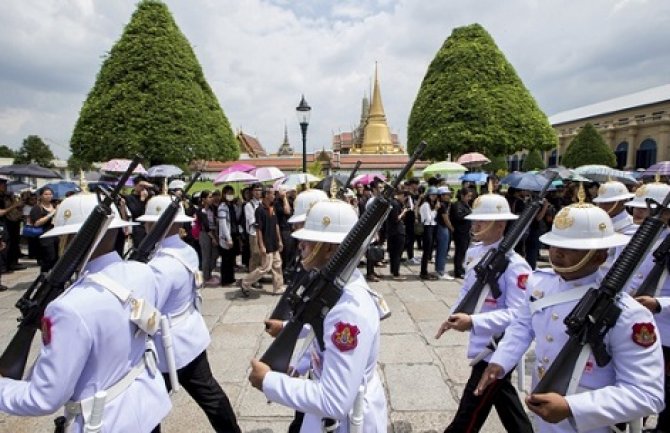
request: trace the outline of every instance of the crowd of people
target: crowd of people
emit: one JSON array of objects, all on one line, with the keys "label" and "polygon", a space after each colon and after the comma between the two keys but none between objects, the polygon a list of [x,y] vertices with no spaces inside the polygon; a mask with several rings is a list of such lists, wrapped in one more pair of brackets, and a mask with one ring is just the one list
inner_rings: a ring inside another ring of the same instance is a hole
[{"label": "crowd of people", "polygon": [[[548,194],[515,249],[505,254],[505,265],[495,277],[478,286],[477,263],[498,247],[511,226],[533,199],[534,192],[509,188],[503,195],[497,178],[491,175],[485,188],[463,183],[455,194],[441,179],[408,179],[393,191],[388,216],[370,234],[370,245],[361,262],[337,284],[338,296],[318,298],[320,321],[296,331],[315,337],[287,371],[272,371],[268,360],[251,360],[250,383],[269,400],[297,410],[289,432],[339,431],[386,432],[388,419],[384,386],[378,374],[381,321],[390,315],[382,296],[367,285],[380,279],[374,268],[388,265],[392,280],[404,281],[400,263],[420,267],[420,280],[460,280],[461,290],[452,312],[438,328],[435,339],[451,330],[470,333],[467,355],[473,367],[457,410],[445,432],[477,432],[494,406],[507,432],[533,432],[533,426],[509,377],[534,339],[536,356],[532,366],[533,386],[543,379],[568,339],[563,320],[589,291],[599,287],[640,225],[653,214],[664,228],[647,251],[654,251],[669,234],[670,210],[661,205],[670,193],[670,185],[658,181],[629,187],[613,180],[600,184],[567,183]],[[103,423],[108,431],[157,432],[171,406],[168,391],[183,387],[202,409],[217,432],[240,432],[229,398],[213,377],[207,358],[210,336],[200,311],[199,287],[238,286],[241,298],[262,287],[263,278],[269,273],[273,283],[267,294],[281,295],[292,282],[326,266],[348,234],[387,186],[375,181],[348,191],[297,190],[254,184],[242,190],[238,198],[233,187],[184,195],[185,182],[174,179],[166,189],[184,205],[147,265],[123,259],[123,252],[141,242],[172,201],[142,176],[136,176],[133,191],[118,202],[113,219],[70,288],[47,307],[42,322],[42,350],[27,380],[0,379],[0,411],[21,415],[50,413],[65,404],[67,422],[77,431],[94,431]],[[670,333],[670,279],[660,277],[651,296],[635,293],[656,262],[653,253],[636,257],[641,264],[608,307],[617,313],[602,335],[602,346],[589,339],[570,373],[571,381],[565,392],[533,392],[525,400],[526,407],[536,415],[536,426],[543,432],[605,432],[629,423],[639,427],[643,418],[658,413],[656,432],[670,431],[670,411],[664,408],[669,394]],[[97,202],[91,195],[77,194],[55,206],[50,189],[43,189],[29,213],[29,224],[46,229],[40,241],[40,266],[47,270],[58,258],[59,238],[78,231]],[[458,309],[473,287],[481,287],[475,307],[466,312]],[[265,321],[267,333],[279,337],[287,323],[275,318]],[[537,267],[543,247],[547,247],[548,267]],[[6,200],[3,217],[20,206]],[[451,274],[447,269],[451,240],[454,244]],[[104,406],[102,419],[95,409]]]}]

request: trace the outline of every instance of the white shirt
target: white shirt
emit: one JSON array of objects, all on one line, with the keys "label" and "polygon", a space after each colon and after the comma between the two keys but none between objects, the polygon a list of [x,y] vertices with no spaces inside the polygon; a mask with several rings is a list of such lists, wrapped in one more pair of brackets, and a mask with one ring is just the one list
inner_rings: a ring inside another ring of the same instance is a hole
[{"label": "white shirt", "polygon": [[363,433],[374,433],[387,432],[387,412],[384,391],[376,370],[380,343],[380,322],[377,307],[367,289],[367,285],[362,274],[357,269],[345,287],[343,294],[324,320],[324,337],[325,351],[320,350],[317,341],[313,342],[311,349],[312,371],[315,377],[314,381],[291,377],[283,373],[269,372],[264,378],[263,391],[269,400],[306,413],[300,432],[305,433],[321,432],[321,419],[325,417],[342,421],[337,432],[344,433],[349,431],[348,418],[360,385],[366,384]]},{"label": "white shirt", "polygon": [[[557,424],[547,423],[538,418],[539,432],[573,432],[610,433],[608,426],[657,413],[664,407],[663,376],[664,367],[660,342],[649,340],[647,347],[635,342],[643,325],[650,332],[649,339],[658,340],[652,314],[624,292],[616,300],[622,311],[614,327],[609,330],[604,341],[612,360],[603,367],[598,367],[591,353],[579,383],[579,390],[576,394],[565,396],[573,416]],[[516,365],[532,341],[536,341],[536,361],[533,367],[533,387],[538,381],[538,377],[547,370],[568,339],[563,321],[576,305],[576,300],[549,306],[531,315],[530,302],[581,286],[597,287],[599,283],[597,272],[578,280],[566,281],[550,270],[537,270],[531,276],[527,285],[527,302],[518,310],[516,319],[508,328],[490,362],[500,364],[507,373]]]},{"label": "white shirt", "polygon": [[[526,261],[518,254],[512,250],[508,255],[509,263],[505,271],[498,280],[501,293],[500,297],[494,298],[489,288],[485,288],[486,296],[481,310],[472,315],[472,330],[470,336],[468,350],[468,358],[472,359],[485,349],[492,337],[502,334],[515,316],[515,309],[520,307],[525,302],[526,288],[526,282],[532,270]],[[492,244],[486,245],[479,243],[475,243],[467,250],[465,262],[465,276],[458,300],[453,305],[457,305],[475,283],[477,277],[474,268],[489,250],[499,246],[500,240]],[[485,360],[490,359],[491,354]]]},{"label": "white shirt", "polygon": [[[47,306],[44,317],[50,324],[50,332],[43,334],[43,345],[30,377],[27,381],[0,378],[0,411],[21,416],[39,416],[53,413],[69,401],[78,401],[93,396],[96,391],[108,389],[140,362],[145,352],[145,334],[135,334],[137,328],[130,323],[130,304],[124,305],[110,292],[84,277],[78,280]],[[105,405],[103,420],[105,432],[150,432],[169,412],[171,405],[162,376],[157,372],[153,376],[145,370],[120,396]],[[154,305],[156,298],[156,281],[148,266],[137,262],[124,262],[115,251],[89,261],[82,275],[99,273],[132,290],[134,296]],[[77,415],[71,431],[77,433],[82,432],[82,417]]]},{"label": "white shirt", "polygon": [[244,210],[246,229],[247,233],[251,236],[256,236],[256,230],[255,223],[256,225],[255,216],[255,212],[256,208],[260,205],[260,200],[252,198],[249,202],[244,205]]},{"label": "white shirt", "polygon": [[[176,369],[183,368],[199,355],[209,346],[211,339],[207,326],[201,314],[195,307],[198,294],[194,271],[198,273],[198,257],[194,249],[180,239],[179,235],[174,235],[164,239],[154,257],[149,264],[156,276],[159,286],[159,291],[157,305],[162,314],[169,317],[175,357]],[[168,372],[160,331],[155,336],[159,362],[159,367],[162,372]],[[179,261],[172,254],[179,255]],[[189,265],[189,270],[181,261]]]},{"label": "white shirt", "polygon": [[437,212],[435,209],[431,209],[431,204],[427,201],[420,206],[419,211],[421,222],[425,225],[430,225],[428,226],[436,225],[436,218]]}]

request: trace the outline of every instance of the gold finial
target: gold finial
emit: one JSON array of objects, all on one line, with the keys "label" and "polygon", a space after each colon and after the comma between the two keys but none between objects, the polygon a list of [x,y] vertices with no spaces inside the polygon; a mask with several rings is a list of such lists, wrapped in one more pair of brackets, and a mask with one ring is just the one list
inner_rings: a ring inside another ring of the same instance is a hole
[{"label": "gold finial", "polygon": [[338,187],[334,177],[331,179],[330,192],[330,198],[332,199],[336,199],[337,197]]},{"label": "gold finial", "polygon": [[162,193],[163,195],[167,195],[168,193],[168,179],[166,176],[164,179],[163,185],[163,189]]},{"label": "gold finial", "polygon": [[493,180],[490,178],[489,177],[488,184],[488,192],[489,194],[493,194],[494,193],[493,188]]},{"label": "gold finial", "polygon": [[581,208],[585,203],[586,196],[583,182],[580,182],[580,184],[577,196],[578,200],[578,204]]},{"label": "gold finial", "polygon": [[656,172],[655,175],[655,183],[660,183],[661,179],[661,176],[659,172]]},{"label": "gold finial", "polygon": [[88,184],[86,180],[84,170],[80,168],[79,186],[82,192],[83,193],[87,193],[89,192],[88,188]]}]

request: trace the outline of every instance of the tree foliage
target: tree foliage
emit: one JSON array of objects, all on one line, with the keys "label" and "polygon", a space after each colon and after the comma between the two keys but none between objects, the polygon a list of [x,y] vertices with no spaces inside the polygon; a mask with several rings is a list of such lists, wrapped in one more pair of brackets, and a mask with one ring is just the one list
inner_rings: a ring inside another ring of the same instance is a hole
[{"label": "tree foliage", "polygon": [[12,149],[6,145],[0,145],[0,157],[5,158],[15,158],[16,154],[16,152]]},{"label": "tree foliage", "polygon": [[541,170],[545,168],[544,162],[539,150],[535,149],[530,151],[524,160],[522,170],[525,171]]},{"label": "tree foliage", "polygon": [[16,152],[14,162],[16,164],[37,164],[43,167],[53,167],[54,155],[48,145],[37,135],[30,135],[24,139],[21,148]]},{"label": "tree foliage", "polygon": [[616,166],[616,158],[614,153],[607,144],[592,124],[587,123],[579,132],[571,142],[562,158],[562,164],[569,168],[573,168],[589,164],[599,164],[614,167]]},{"label": "tree foliage", "polygon": [[174,21],[166,5],[156,0],[142,0],[123,33],[104,61],[95,83],[82,108],[71,139],[72,163],[103,161],[118,157],[130,158],[137,153],[144,155],[150,165],[165,163],[184,165],[194,159],[232,160],[239,156],[239,149],[227,119],[208,83],[189,43]]},{"label": "tree foliage", "polygon": [[315,159],[315,160],[307,164],[307,173],[311,174],[315,176],[319,177],[323,176],[323,166],[321,161],[317,159]]},{"label": "tree foliage", "polygon": [[427,140],[428,146],[424,158],[443,161],[449,153],[458,155],[471,151],[477,151],[489,155],[507,155],[524,148],[548,149],[555,147],[557,138],[548,120],[492,38],[480,24],[467,26],[454,29],[435,56],[426,73],[412,108],[408,123],[408,150],[410,154],[421,140]]},{"label": "tree foliage", "polygon": [[481,167],[486,172],[493,173],[497,175],[506,174],[508,171],[508,165],[507,158],[504,155],[496,156],[490,158],[491,162]]}]

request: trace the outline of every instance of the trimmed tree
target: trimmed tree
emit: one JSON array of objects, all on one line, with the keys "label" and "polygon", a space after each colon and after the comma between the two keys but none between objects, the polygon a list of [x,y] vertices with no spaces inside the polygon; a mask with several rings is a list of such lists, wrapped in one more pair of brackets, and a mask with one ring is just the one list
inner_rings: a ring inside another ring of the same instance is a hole
[{"label": "trimmed tree", "polygon": [[474,24],[464,27],[456,28],[446,40],[429,66],[415,100],[408,122],[408,150],[410,154],[422,139],[429,143],[424,158],[444,161],[449,153],[458,155],[471,151],[477,151],[489,155],[508,155],[524,148],[546,150],[556,146],[557,138],[548,120],[492,38],[480,24]]},{"label": "trimmed tree", "polygon": [[21,148],[16,152],[14,162],[16,164],[37,164],[43,167],[53,167],[53,161],[55,157],[48,145],[44,143],[40,137],[36,135],[30,135],[24,139]]},{"label": "trimmed tree", "polygon": [[104,61],[95,83],[82,108],[71,141],[71,150],[74,157],[69,163],[73,166],[120,157],[130,158],[137,153],[144,155],[150,165],[168,163],[186,166],[189,161],[200,159],[232,160],[239,156],[239,149],[227,119],[208,83],[189,43],[176,24],[166,5],[157,0],[142,0],[120,38]]},{"label": "trimmed tree", "polygon": [[539,150],[534,149],[530,151],[524,160],[522,170],[525,171],[541,170],[545,168],[545,165]]},{"label": "trimmed tree", "polygon": [[616,158],[614,153],[606,143],[600,134],[592,124],[587,122],[571,142],[562,158],[562,163],[565,167],[572,168],[590,164],[599,164],[611,167],[616,167]]},{"label": "trimmed tree", "polygon": [[506,174],[509,169],[507,159],[506,157],[501,155],[502,156],[495,156],[490,158],[491,162],[482,166],[483,171],[496,174],[497,175]]}]

